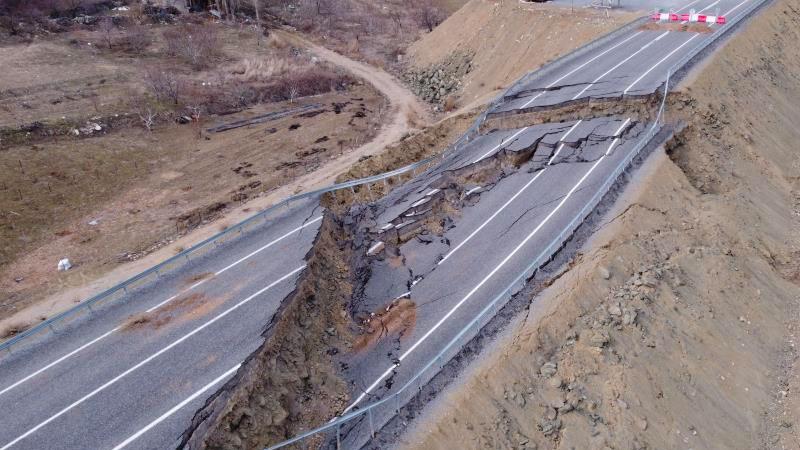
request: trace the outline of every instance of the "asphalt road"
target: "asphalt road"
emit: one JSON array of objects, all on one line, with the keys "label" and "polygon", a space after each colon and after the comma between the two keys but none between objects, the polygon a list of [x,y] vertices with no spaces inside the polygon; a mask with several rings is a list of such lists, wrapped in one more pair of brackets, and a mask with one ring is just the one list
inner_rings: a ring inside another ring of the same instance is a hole
[{"label": "asphalt road", "polygon": [[[281,301],[292,289],[317,231],[322,210],[313,198],[278,214],[271,223],[226,244],[169,275],[25,345],[0,358],[0,449],[174,448],[194,412],[262,341],[261,332]],[[381,397],[406,381],[432,357],[562,231],[639,139],[648,125],[621,116],[541,125],[515,130],[496,131],[478,138],[380,201],[380,226],[392,224],[384,233],[406,233],[443,192],[434,192],[442,179],[533,150],[533,156],[517,165],[504,162],[498,180],[468,179],[460,185],[467,206],[449,216],[442,235],[414,237],[397,247],[402,264],[384,254],[373,258],[371,276],[360,307],[371,312],[404,295],[416,302],[416,323],[400,337],[381,340],[373,347],[348,358],[354,408]],[[585,99],[650,94],[660,85],[667,69],[704,37],[695,33],[634,30],[580,58],[570,60],[532,82],[492,112],[505,114]],[[748,4],[740,0],[692,1],[692,9],[720,9],[721,13],[738,14]],[[368,428],[356,425],[345,437],[348,449],[365,444]],[[375,416],[376,427],[386,423],[394,414],[386,409]]]}]

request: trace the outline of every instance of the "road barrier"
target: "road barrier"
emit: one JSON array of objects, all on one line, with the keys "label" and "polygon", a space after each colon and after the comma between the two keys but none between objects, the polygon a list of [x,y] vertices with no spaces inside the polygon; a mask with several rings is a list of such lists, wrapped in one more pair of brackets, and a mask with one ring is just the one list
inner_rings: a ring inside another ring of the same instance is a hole
[{"label": "road barrier", "polygon": [[[335,442],[338,449],[342,447],[342,427],[360,425],[365,417],[369,427],[370,439],[375,437],[376,432],[374,416],[379,408],[386,407],[392,408],[396,415],[403,405],[421,391],[422,387],[441,371],[445,364],[462,349],[464,345],[472,340],[541,267],[551,260],[610,191],[624,172],[631,167],[632,163],[660,132],[664,122],[667,95],[671,86],[681,80],[695,59],[733,29],[736,24],[751,16],[753,12],[767,4],[771,0],[760,0],[753,4],[726,27],[715,32],[695,47],[668,70],[663,85],[657,90],[663,92],[661,102],[655,120],[642,138],[611,173],[594,195],[567,226],[560,233],[504,290],[497,295],[432,358],[404,384],[381,399],[340,416],[321,426],[298,435],[293,438],[268,447],[266,450],[275,450],[299,443],[322,433],[335,433]],[[517,84],[528,80],[527,75],[513,85],[501,98],[511,92]]]},{"label": "road barrier", "polygon": [[[129,293],[159,279],[165,274],[185,265],[189,260],[205,254],[222,243],[234,238],[238,238],[247,231],[265,223],[269,215],[292,202],[344,189],[352,189],[357,186],[367,185],[411,172],[426,168],[470,142],[477,135],[490,110],[501,102],[512,89],[522,83],[524,78],[514,83],[509,89],[495,98],[484,112],[478,116],[462,136],[442,153],[391,171],[373,176],[337,184],[324,188],[291,196],[229,228],[122,282],[81,302],[77,305],[22,332],[0,343],[0,355],[4,351],[11,353],[11,348],[32,337],[49,331],[56,332],[56,327],[80,316],[80,313],[91,312],[93,307],[107,302],[121,299]],[[592,42],[588,43],[548,64],[542,71],[559,64],[568,58],[579,55],[645,22],[647,18],[638,18]]]},{"label": "road barrier", "polygon": [[682,22],[692,22],[714,24],[718,24],[722,25],[727,23],[727,20],[725,16],[717,16],[691,13],[689,14],[665,13],[656,13],[651,16],[652,21]]}]

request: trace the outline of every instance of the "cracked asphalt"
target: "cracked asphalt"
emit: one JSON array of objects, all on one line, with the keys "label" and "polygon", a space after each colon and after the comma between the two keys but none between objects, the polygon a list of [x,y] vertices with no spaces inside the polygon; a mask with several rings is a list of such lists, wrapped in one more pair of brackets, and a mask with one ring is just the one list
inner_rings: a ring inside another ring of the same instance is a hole
[{"label": "cracked asphalt", "polygon": [[[193,414],[262,341],[261,334],[283,298],[292,291],[317,232],[322,209],[314,198],[277,212],[271,221],[223,244],[155,282],[146,285],[0,357],[0,448],[41,449],[171,448],[175,446]],[[364,353],[349,356],[345,376],[352,382],[352,410],[384,396],[406,382],[559,235],[638,141],[649,124],[623,115],[543,124],[512,130],[495,130],[477,138],[379,201],[375,239],[401,239],[371,261],[371,276],[358,303],[363,312],[375,311],[402,295],[417,303],[416,324],[401,335],[389,335]],[[581,56],[565,60],[505,100],[491,113],[508,114],[558,106],[588,99],[608,99],[651,94],[661,85],[667,69],[704,38],[697,33],[633,30]],[[742,12],[748,0],[690,1],[692,9],[710,8],[734,15]],[[361,422],[344,430],[345,448],[358,448],[368,441],[369,429]],[[376,428],[393,418],[393,408],[383,408],[374,414]],[[376,230],[387,224],[393,224],[382,236]],[[400,403],[408,401],[414,392],[406,392]]]}]

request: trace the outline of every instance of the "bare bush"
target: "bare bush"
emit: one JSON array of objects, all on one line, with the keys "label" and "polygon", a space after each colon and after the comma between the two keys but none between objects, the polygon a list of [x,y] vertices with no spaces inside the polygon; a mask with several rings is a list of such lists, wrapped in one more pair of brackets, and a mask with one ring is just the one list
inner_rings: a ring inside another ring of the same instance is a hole
[{"label": "bare bush", "polygon": [[173,56],[180,58],[189,64],[196,70],[202,69],[208,66],[213,58],[218,54],[218,42],[219,40],[217,31],[212,25],[204,24],[185,24],[177,29],[169,30],[164,33],[167,45],[167,53]]},{"label": "bare bush", "polygon": [[156,68],[148,68],[145,73],[145,81],[153,97],[161,102],[178,105],[181,91],[181,81],[178,76],[174,73]]},{"label": "bare bush", "polygon": [[152,131],[158,117],[158,108],[150,99],[140,96],[135,96],[132,105],[133,110],[140,120],[143,127],[148,131]]},{"label": "bare bush", "polygon": [[116,27],[114,23],[113,18],[109,16],[101,19],[98,29],[104,42],[107,46],[110,51],[114,43]]},{"label": "bare bush", "polygon": [[140,55],[144,53],[151,44],[152,40],[150,35],[145,27],[138,25],[134,25],[129,27],[122,36],[115,41],[114,45],[124,51],[136,55]]}]

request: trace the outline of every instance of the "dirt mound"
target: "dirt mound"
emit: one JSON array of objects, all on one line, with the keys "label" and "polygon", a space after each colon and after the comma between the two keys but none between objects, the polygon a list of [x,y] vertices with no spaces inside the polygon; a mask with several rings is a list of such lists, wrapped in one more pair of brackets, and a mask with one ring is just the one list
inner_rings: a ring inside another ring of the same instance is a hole
[{"label": "dirt mound", "polygon": [[574,263],[538,298],[533,299],[527,316],[519,319],[431,410],[424,412],[417,428],[403,438],[405,448],[796,448],[798,370],[792,369],[797,356],[794,339],[798,324],[800,236],[800,161],[797,151],[800,86],[795,75],[800,69],[800,51],[794,43],[800,37],[799,0],[781,0],[757,18],[716,55],[668,110],[689,125],[663,152],[653,156],[639,172],[638,186],[633,186]]},{"label": "dirt mound", "polygon": [[410,47],[407,56],[409,63],[419,70],[445,61],[452,53],[474,55],[471,61],[470,72],[463,77],[460,93],[460,106],[472,107],[486,102],[522,75],[633,19],[634,15],[630,13],[616,13],[606,17],[604,12],[579,8],[573,12],[569,9],[551,5],[523,3],[516,0],[501,0],[493,3],[482,0],[471,0],[430,33],[424,36]]}]

